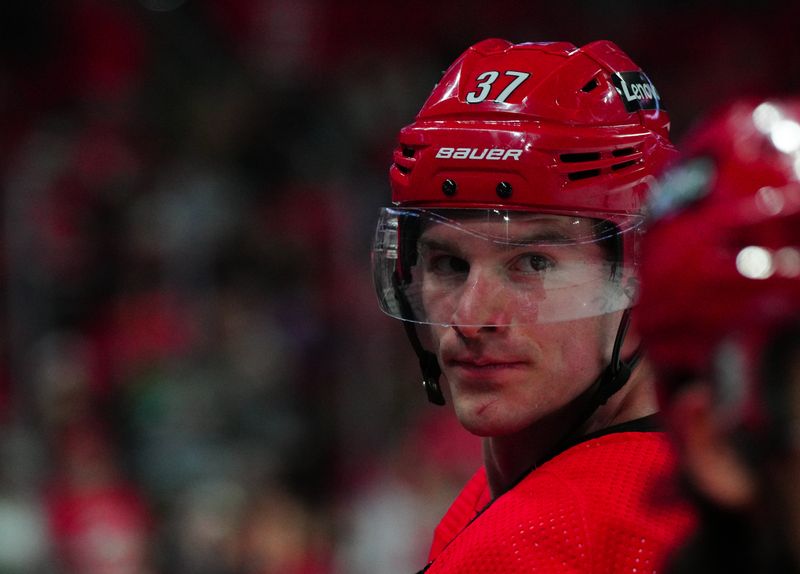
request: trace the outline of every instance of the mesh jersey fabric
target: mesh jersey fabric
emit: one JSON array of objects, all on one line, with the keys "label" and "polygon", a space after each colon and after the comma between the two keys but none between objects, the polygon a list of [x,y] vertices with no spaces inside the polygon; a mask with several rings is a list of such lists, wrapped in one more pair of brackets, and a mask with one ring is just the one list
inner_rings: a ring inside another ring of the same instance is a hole
[{"label": "mesh jersey fabric", "polygon": [[692,529],[695,520],[689,505],[678,497],[673,485],[676,460],[668,439],[662,432],[619,432],[578,443],[532,471],[508,492],[491,501],[485,471],[479,470],[460,493],[436,529],[425,574],[457,573],[461,574],[564,573],[658,573],[670,550],[684,539]]}]

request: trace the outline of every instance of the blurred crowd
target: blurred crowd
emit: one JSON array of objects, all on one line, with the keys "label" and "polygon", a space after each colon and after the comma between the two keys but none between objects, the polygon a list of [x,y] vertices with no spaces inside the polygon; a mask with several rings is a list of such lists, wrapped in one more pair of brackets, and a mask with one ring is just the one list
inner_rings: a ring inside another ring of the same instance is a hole
[{"label": "blurred crowd", "polygon": [[320,574],[412,571],[424,564],[431,528],[479,462],[479,443],[459,428],[448,410],[426,405],[414,359],[399,325],[379,313],[372,292],[368,252],[377,208],[388,201],[387,170],[397,129],[410,121],[446,64],[475,40],[495,34],[516,41],[613,39],[651,74],[671,109],[677,136],[702,109],[741,91],[797,89],[799,45],[774,41],[783,34],[791,40],[798,10],[789,2],[764,2],[756,13],[747,1],[697,5],[662,2],[513,3],[495,11],[474,0],[451,7],[419,1],[365,4],[353,0],[43,0],[10,3],[2,20],[0,75],[1,281],[0,344],[0,573]]}]

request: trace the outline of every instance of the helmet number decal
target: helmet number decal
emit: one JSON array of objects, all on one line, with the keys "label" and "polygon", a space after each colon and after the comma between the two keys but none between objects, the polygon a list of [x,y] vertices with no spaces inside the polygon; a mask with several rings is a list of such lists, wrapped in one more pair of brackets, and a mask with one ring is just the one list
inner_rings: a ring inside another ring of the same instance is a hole
[{"label": "helmet number decal", "polygon": [[[484,72],[476,77],[478,90],[467,93],[466,98],[466,102],[472,104],[486,101],[496,80],[500,77],[500,72],[491,70]],[[514,78],[494,99],[490,100],[499,103],[504,103],[507,99],[530,75],[531,73],[509,70],[502,75]]]}]

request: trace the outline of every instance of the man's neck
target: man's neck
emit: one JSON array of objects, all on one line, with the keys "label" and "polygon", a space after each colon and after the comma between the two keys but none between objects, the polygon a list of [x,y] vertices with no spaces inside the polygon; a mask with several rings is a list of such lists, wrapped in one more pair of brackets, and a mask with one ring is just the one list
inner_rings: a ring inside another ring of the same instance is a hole
[{"label": "man's neck", "polygon": [[485,438],[483,442],[483,457],[490,489],[493,499],[509,489],[534,467],[550,458],[565,441],[592,433],[655,413],[657,409],[653,378],[648,365],[644,362],[635,369],[626,385],[593,413],[589,418],[575,429],[574,412],[580,405],[570,404],[565,408],[515,434]]}]

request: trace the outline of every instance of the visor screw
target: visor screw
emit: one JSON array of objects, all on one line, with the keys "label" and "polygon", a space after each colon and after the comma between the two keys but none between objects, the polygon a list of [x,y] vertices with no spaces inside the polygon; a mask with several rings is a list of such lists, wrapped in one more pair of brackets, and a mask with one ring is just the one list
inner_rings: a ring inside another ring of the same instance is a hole
[{"label": "visor screw", "polygon": [[501,181],[496,188],[496,192],[499,197],[504,199],[509,198],[512,194],[512,188],[511,184],[505,181]]},{"label": "visor screw", "polygon": [[451,196],[455,195],[457,187],[456,183],[451,179],[445,179],[442,184],[442,192],[447,196]]}]

